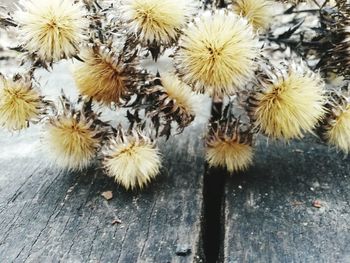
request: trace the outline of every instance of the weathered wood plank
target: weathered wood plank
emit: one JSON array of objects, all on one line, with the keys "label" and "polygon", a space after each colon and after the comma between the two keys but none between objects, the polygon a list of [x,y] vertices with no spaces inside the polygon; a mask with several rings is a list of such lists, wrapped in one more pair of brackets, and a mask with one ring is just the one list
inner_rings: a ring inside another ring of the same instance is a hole
[{"label": "weathered wood plank", "polygon": [[[200,140],[201,134],[197,132],[201,127],[195,126],[180,136],[165,143],[162,147],[165,154],[163,171],[159,179],[144,191],[135,193],[125,191],[110,179],[104,176],[101,170],[92,168],[84,173],[63,173],[48,167],[44,162],[45,157],[42,153],[32,151],[39,146],[38,139],[39,129],[34,129],[19,136],[8,137],[2,134],[0,138],[2,149],[0,156],[0,223],[0,262],[177,262],[193,262],[199,258],[202,199],[202,177],[204,173],[203,149]],[[113,190],[114,197],[110,202],[99,195],[106,190]],[[181,256],[181,250],[191,250],[190,254]],[[121,224],[111,225],[114,219],[121,219]]]},{"label": "weathered wood plank", "polygon": [[[225,192],[224,217],[225,232],[224,237],[223,256],[223,262],[350,262],[350,187],[349,180],[350,166],[349,159],[344,159],[342,155],[332,152],[325,146],[309,142],[294,142],[289,145],[285,145],[281,143],[270,143],[267,149],[266,143],[262,143],[257,151],[254,167],[245,174],[232,177],[227,180]],[[315,200],[321,201],[321,208],[317,208],[312,205]]]}]

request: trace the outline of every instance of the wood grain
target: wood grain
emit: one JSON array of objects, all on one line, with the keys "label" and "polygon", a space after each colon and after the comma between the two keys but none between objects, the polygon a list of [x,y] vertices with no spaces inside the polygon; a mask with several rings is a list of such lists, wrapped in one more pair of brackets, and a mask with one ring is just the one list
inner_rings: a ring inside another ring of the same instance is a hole
[{"label": "wood grain", "polygon": [[[45,160],[44,154],[36,150],[40,147],[39,136],[40,128],[32,128],[21,135],[7,136],[3,133],[0,137],[2,148],[0,155],[0,256],[1,262],[193,262],[200,261],[200,249],[203,174],[204,170],[203,149],[201,141],[203,125],[197,124],[183,134],[162,144],[164,155],[164,167],[159,179],[143,192],[126,192],[115,184],[112,179],[107,178],[99,168],[92,168],[80,173],[61,172],[49,167]],[[107,202],[100,194],[107,190],[113,191],[113,199]]]},{"label": "wood grain", "polygon": [[[281,143],[262,143],[257,150],[254,167],[244,174],[234,176],[227,180],[225,193],[224,218],[225,231],[222,252],[222,262],[350,262],[350,188],[349,179],[350,165],[349,158],[344,159],[343,155],[331,151],[325,146],[306,141],[304,142],[294,142],[289,145]],[[321,208],[315,207],[314,201],[320,202]]]}]

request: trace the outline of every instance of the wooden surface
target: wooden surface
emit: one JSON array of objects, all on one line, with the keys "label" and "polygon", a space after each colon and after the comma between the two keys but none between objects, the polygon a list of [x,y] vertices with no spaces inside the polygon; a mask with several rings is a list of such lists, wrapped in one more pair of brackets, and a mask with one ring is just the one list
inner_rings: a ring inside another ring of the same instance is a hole
[{"label": "wooden surface", "polygon": [[225,191],[224,216],[223,224],[225,225],[224,242],[222,249],[222,256],[223,262],[316,262],[350,262],[350,173],[350,164],[349,159],[328,149],[328,147],[310,142],[294,142],[290,145],[270,142],[268,149],[266,143],[261,143],[256,155],[255,165],[246,174],[227,179]]},{"label": "wooden surface", "polygon": [[[140,193],[126,192],[103,174],[100,169],[91,169],[82,173],[73,173],[61,172],[47,166],[44,161],[45,157],[39,152],[32,152],[39,146],[37,129],[19,136],[0,136],[0,144],[5,152],[0,153],[0,256],[1,262],[196,262],[199,256],[202,201],[202,176],[204,172],[202,146],[198,125],[175,140],[171,140],[161,147],[168,153],[164,158],[164,169],[158,181]],[[114,196],[111,201],[106,201],[100,193],[107,190],[112,190]],[[116,219],[122,222],[112,225]],[[21,148],[26,150],[21,155]]]}]

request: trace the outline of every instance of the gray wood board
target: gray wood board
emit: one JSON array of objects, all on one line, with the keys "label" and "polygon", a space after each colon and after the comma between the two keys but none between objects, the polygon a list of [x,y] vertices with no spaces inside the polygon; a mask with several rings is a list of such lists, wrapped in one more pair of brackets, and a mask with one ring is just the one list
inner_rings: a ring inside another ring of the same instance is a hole
[{"label": "gray wood board", "polygon": [[[244,174],[234,176],[226,180],[224,212],[224,222],[225,230],[222,253],[223,262],[346,262],[350,262],[350,189],[349,178],[350,166],[349,159],[328,149],[329,147],[307,141],[301,142],[294,142],[288,145],[282,143],[270,142],[268,146],[264,142],[259,145],[256,155],[254,167]],[[313,201],[320,201],[321,208],[317,208],[313,205]]]},{"label": "gray wood board", "polygon": [[[37,150],[39,146],[39,127],[34,127],[23,134],[8,136],[3,133],[0,137],[1,150],[0,155],[0,262],[193,262],[199,260],[200,237],[201,233],[202,196],[204,167],[202,135],[203,125],[195,125],[183,134],[161,145],[164,154],[164,167],[157,181],[151,184],[146,190],[137,192],[125,191],[117,185],[98,168],[92,168],[84,172],[78,173],[61,172],[47,165],[44,154]],[[113,200],[107,201],[100,194],[107,190],[113,190]],[[111,224],[116,219],[121,220],[121,224]]]}]

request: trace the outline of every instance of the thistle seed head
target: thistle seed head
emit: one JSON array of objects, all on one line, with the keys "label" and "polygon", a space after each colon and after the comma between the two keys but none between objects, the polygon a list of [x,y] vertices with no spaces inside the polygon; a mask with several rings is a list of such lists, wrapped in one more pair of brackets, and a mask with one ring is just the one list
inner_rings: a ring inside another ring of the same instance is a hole
[{"label": "thistle seed head", "polygon": [[125,21],[127,22],[130,33],[136,35],[141,43],[145,45],[154,44],[168,46],[176,41],[182,28],[184,27],[189,20],[194,10],[192,0],[180,0],[176,1],[170,0],[127,0],[123,2],[122,11],[122,15]]},{"label": "thistle seed head", "polygon": [[1,75],[0,78],[0,125],[5,128],[12,131],[24,129],[29,126],[29,122],[35,122],[39,120],[45,109],[45,104],[42,97],[37,89],[32,86],[32,82],[30,76],[21,76],[17,75],[12,79],[8,79]]},{"label": "thistle seed head", "polygon": [[66,58],[70,58],[77,54],[79,48],[79,44],[85,39],[84,33],[87,29],[89,25],[84,9],[81,4],[70,0],[25,0],[20,2],[22,8],[16,12],[15,17],[19,24],[19,32],[21,41],[24,48],[31,54],[35,54],[42,62],[54,62]]},{"label": "thistle seed head", "polygon": [[342,94],[333,94],[332,101],[326,104],[328,111],[321,125],[321,138],[329,144],[336,147],[336,149],[343,151],[346,154],[348,154],[350,150],[350,99],[348,95]]},{"label": "thistle seed head", "polygon": [[245,19],[231,13],[219,12],[212,14],[204,14],[186,29],[180,39],[179,44],[180,47],[176,55],[176,63],[180,75],[185,82],[193,86],[196,91],[204,92],[213,96],[231,95],[242,88],[254,75],[254,60],[259,54],[258,42],[252,28]]},{"label": "thistle seed head", "polygon": [[84,62],[78,64],[74,71],[74,78],[79,91],[84,96],[86,96],[104,104],[109,105],[113,103],[119,104],[133,92],[138,86],[140,78],[144,79],[144,74],[137,70],[135,61],[124,63],[121,58],[125,56],[119,55],[114,51],[109,48],[102,46],[96,47],[87,47],[82,50],[81,57],[84,61]]},{"label": "thistle seed head", "polygon": [[268,0],[233,0],[233,8],[234,12],[245,17],[254,28],[256,30],[261,31],[265,31],[269,27],[273,20],[273,3]]},{"label": "thistle seed head", "polygon": [[222,167],[227,169],[227,171],[231,173],[245,170],[252,164],[253,158],[252,135],[249,130],[246,130],[244,126],[237,120],[223,122],[221,121],[215,129],[211,131],[210,135],[207,139],[206,159],[210,167]]},{"label": "thistle seed head", "polygon": [[103,162],[107,175],[114,178],[116,182],[120,184],[127,189],[143,188],[145,186],[158,175],[161,165],[161,160],[159,151],[150,138],[138,131],[133,131],[130,135],[126,135],[121,132],[114,137],[110,139],[108,146],[104,152],[105,158]]},{"label": "thistle seed head", "polygon": [[260,82],[260,91],[258,91],[250,98],[251,106],[251,114],[256,126],[266,135],[273,138],[290,140],[290,139],[303,137],[303,132],[312,132],[316,125],[322,118],[325,112],[324,104],[326,99],[325,94],[324,83],[318,73],[314,73],[303,64],[297,64],[293,62],[286,66],[280,70],[273,69],[274,72],[269,72]]},{"label": "thistle seed head", "polygon": [[74,105],[68,101],[64,96],[60,99],[64,108],[55,116],[50,118],[45,128],[44,139],[44,144],[48,154],[54,165],[67,170],[81,170],[91,165],[93,160],[101,146],[102,141],[102,137],[105,131],[99,124],[96,114],[92,112],[90,102],[83,101],[81,105]]}]

